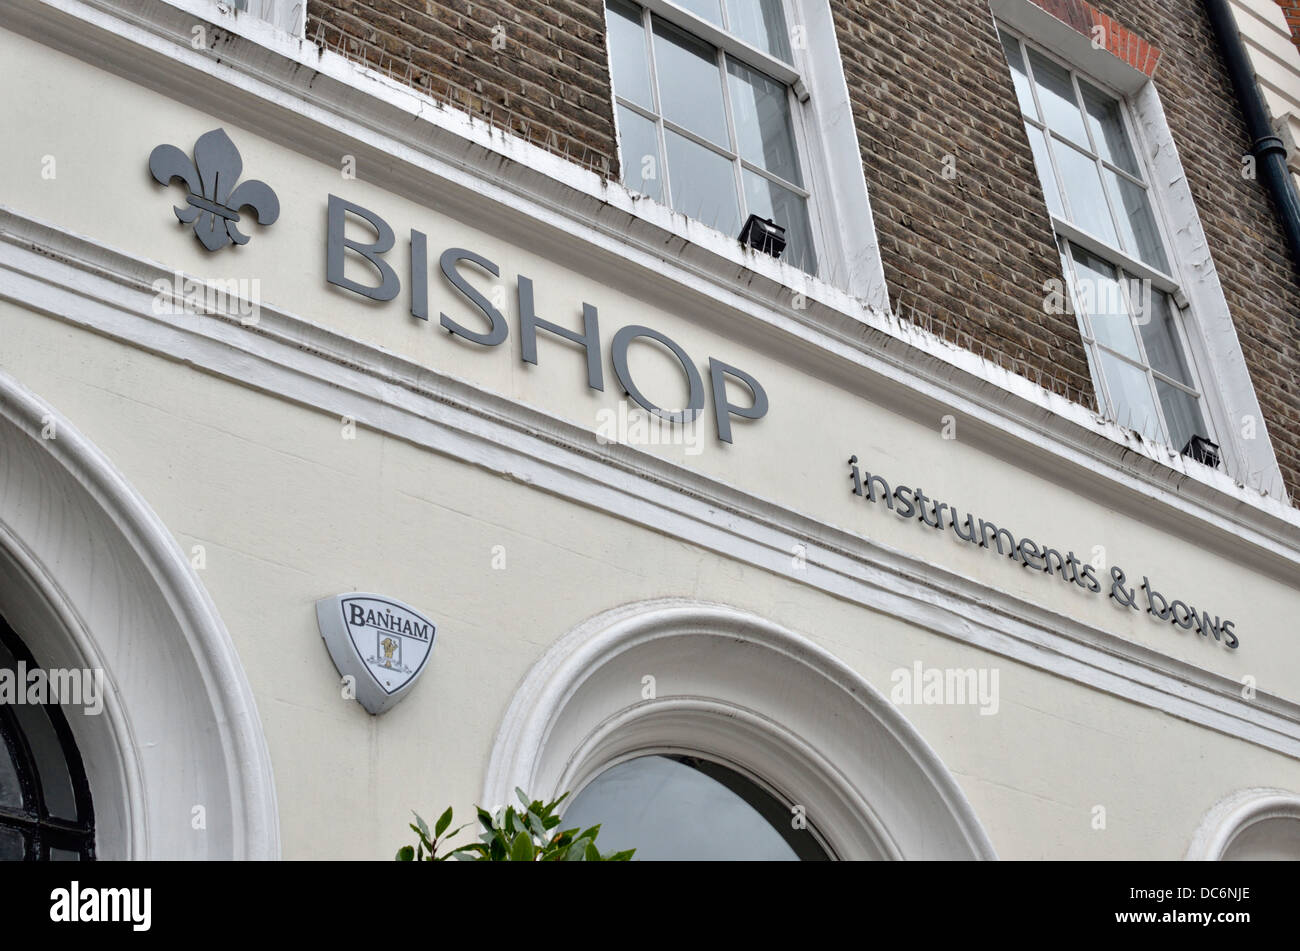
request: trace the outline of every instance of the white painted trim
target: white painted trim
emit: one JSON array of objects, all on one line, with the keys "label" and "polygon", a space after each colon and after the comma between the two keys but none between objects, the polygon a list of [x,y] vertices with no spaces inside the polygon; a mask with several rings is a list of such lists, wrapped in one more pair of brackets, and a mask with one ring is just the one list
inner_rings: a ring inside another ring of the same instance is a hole
[{"label": "white painted trim", "polygon": [[[72,712],[68,719],[86,763],[97,815],[97,851],[106,858],[185,858],[270,859],[279,857],[279,825],[271,763],[252,693],[232,642],[210,598],[167,528],[102,453],[62,416],[5,373],[0,373],[0,560],[10,568],[0,582],[0,596],[19,634],[41,664],[104,669],[108,696],[101,717]],[[204,806],[206,828],[194,829],[190,823],[192,807]],[[51,423],[54,438],[41,437]]]},{"label": "white painted trim", "polygon": [[[221,377],[339,416],[351,416],[359,424],[745,563],[789,577],[845,600],[903,619],[911,624],[1268,748],[1300,757],[1300,705],[1262,692],[1246,703],[1237,682],[1179,661],[1026,600],[980,584],[929,562],[819,522],[795,511],[630,447],[598,445],[594,432],[263,304],[255,330],[241,326],[235,301],[227,318],[154,315],[152,282],[175,277],[160,265],[134,259],[0,210],[0,297],[141,349],[185,362]],[[1231,499],[1198,497],[1188,483],[1156,484],[1131,465],[1106,472],[1073,449],[1068,457],[1032,453],[1055,483],[1080,485],[1116,507],[1207,547],[1230,544],[1238,561],[1290,583],[1300,571],[1300,513],[1276,504],[1273,514]],[[1005,430],[970,427],[964,438],[995,452],[1009,440]],[[807,544],[807,570],[788,575],[791,546]],[[878,366],[855,367],[855,379],[866,379]]]},{"label": "white painted trim", "polygon": [[302,37],[305,31],[306,15],[306,0],[242,0],[243,9],[240,8],[240,0],[209,0],[219,16],[253,16],[266,22],[285,34],[295,37]]},{"label": "white painted trim", "polygon": [[[544,799],[580,788],[602,771],[633,756],[674,749],[704,753],[754,776],[786,800],[805,806],[809,820],[839,858],[996,858],[995,852],[968,801],[943,763],[894,705],[836,657],[803,637],[759,617],[722,605],[671,599],[623,606],[584,622],[553,645],[526,675],[504,717],[491,753],[482,797],[485,806],[512,801],[516,786]],[[654,671],[657,696],[641,700],[641,671]]]},{"label": "white painted trim", "polygon": [[797,9],[802,16],[807,49],[793,51],[808,88],[809,100],[801,105],[810,177],[821,186],[814,189],[819,237],[819,260],[832,262],[826,280],[862,301],[868,308],[887,314],[891,307],[865,176],[864,164],[830,4],[824,0],[788,0],[787,9]]},{"label": "white painted trim", "polygon": [[[1190,317],[1184,312],[1182,318],[1211,419],[1220,442],[1227,470],[1238,474],[1239,480],[1279,498],[1286,498],[1282,476],[1212,255],[1155,83],[1147,82],[1129,99],[1150,170],[1152,191],[1157,195],[1157,212],[1163,216],[1175,274],[1190,306]],[[1247,416],[1255,421],[1255,439],[1242,438],[1242,423]]]},{"label": "white painted trim", "polygon": [[[105,670],[103,711],[98,717],[87,717],[72,707],[64,711],[87,776],[94,822],[96,858],[109,860],[133,858],[148,852],[149,830],[139,749],[131,740],[131,728],[110,671]],[[100,650],[59,581],[13,529],[0,520],[0,607],[38,663],[47,669],[106,669]]]},{"label": "white painted trim", "polygon": [[1300,794],[1280,789],[1259,787],[1239,790],[1218,803],[1208,812],[1195,832],[1186,856],[1186,860],[1217,861],[1222,860],[1236,839],[1254,824],[1265,820],[1281,818],[1290,819],[1300,823]]},{"label": "white painted trim", "polygon": [[550,244],[580,260],[592,277],[626,285],[631,281],[668,301],[699,294],[746,321],[769,342],[805,359],[813,346],[825,378],[858,382],[863,371],[882,388],[878,398],[911,411],[956,412],[978,427],[990,427],[1025,451],[1055,455],[1058,461],[1182,507],[1183,500],[1215,512],[1250,512],[1292,523],[1298,517],[1289,505],[1241,486],[1226,474],[1197,465],[990,361],[886,314],[791,267],[721,239],[717,233],[535,146],[305,41],[294,41],[251,18],[222,21],[221,57],[191,48],[189,29],[211,13],[206,0],[88,0],[4,0],[7,27],[137,81],[184,97],[196,107],[259,131],[306,155],[353,154],[375,172],[375,184],[436,205],[449,214],[491,221],[499,234],[528,245]]},{"label": "white painted trim", "polygon": [[1004,23],[1036,44],[1047,49],[1073,65],[1075,69],[1093,76],[1122,95],[1135,93],[1150,80],[1147,75],[1113,54],[1108,49],[1095,47],[1090,36],[1085,36],[1031,0],[989,0],[993,21]]}]

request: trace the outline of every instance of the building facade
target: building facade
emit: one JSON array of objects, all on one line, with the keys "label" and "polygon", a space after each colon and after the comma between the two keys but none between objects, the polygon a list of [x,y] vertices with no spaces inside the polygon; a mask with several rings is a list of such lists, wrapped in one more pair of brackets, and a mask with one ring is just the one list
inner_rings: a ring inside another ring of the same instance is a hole
[{"label": "building facade", "polygon": [[570,794],[567,816],[646,858],[1300,858],[1300,511],[1300,270],[1290,187],[1300,52],[1284,41],[1285,3],[1187,0],[844,0],[247,0],[0,0],[0,63],[6,90],[0,176],[0,857],[386,858],[407,841],[409,815]]}]

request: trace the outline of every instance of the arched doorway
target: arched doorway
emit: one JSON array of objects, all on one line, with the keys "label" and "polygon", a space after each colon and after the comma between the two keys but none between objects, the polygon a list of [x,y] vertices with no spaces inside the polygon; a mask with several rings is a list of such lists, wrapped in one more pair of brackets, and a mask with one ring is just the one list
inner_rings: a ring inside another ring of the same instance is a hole
[{"label": "arched doorway", "polygon": [[[94,858],[95,848],[93,805],[82,759],[57,696],[52,698],[45,670],[35,679],[28,674],[39,668],[34,658],[4,618],[0,616],[0,861],[87,860]],[[96,701],[93,678],[88,680],[91,696],[83,696],[82,680],[79,676],[70,691],[78,702],[88,701],[92,710]],[[69,683],[65,680],[55,680],[55,694]],[[38,703],[27,702],[33,694]]]},{"label": "arched doorway", "polygon": [[1189,860],[1229,861],[1300,861],[1300,794],[1282,789],[1257,787],[1240,790],[1221,801],[1208,811],[1194,835],[1187,856]]},{"label": "arched doorway", "polygon": [[[792,825],[805,824],[816,844],[834,858],[995,858],[995,853],[965,797],[939,759],[893,705],[850,668],[807,639],[759,617],[726,606],[667,599],[625,606],[592,619],[562,638],[534,665],[515,695],[494,743],[483,794],[485,807],[512,801],[517,786],[539,799],[572,791],[575,804],[620,766],[650,757],[696,758],[747,781],[777,802]],[[759,796],[746,799],[761,814]]]},{"label": "arched doorway", "polygon": [[0,610],[42,668],[102,672],[104,701],[98,713],[71,712],[66,722],[81,759],[94,810],[94,848],[98,858],[273,858],[279,855],[278,819],[269,756],[250,689],[232,643],[211,601],[169,531],[109,461],[65,419],[6,374],[0,373]]}]

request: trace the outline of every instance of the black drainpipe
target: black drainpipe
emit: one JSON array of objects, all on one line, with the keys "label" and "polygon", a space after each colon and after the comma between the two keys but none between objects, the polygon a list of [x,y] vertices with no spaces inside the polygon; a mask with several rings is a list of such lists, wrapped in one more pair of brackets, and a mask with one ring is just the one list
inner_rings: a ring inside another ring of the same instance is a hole
[{"label": "black drainpipe", "polygon": [[1250,151],[1256,158],[1257,172],[1274,199],[1283,229],[1286,235],[1296,269],[1300,272],[1300,199],[1287,166],[1285,145],[1272,128],[1264,102],[1227,0],[1205,0],[1205,5],[1240,105],[1244,114],[1249,135],[1253,142]]}]

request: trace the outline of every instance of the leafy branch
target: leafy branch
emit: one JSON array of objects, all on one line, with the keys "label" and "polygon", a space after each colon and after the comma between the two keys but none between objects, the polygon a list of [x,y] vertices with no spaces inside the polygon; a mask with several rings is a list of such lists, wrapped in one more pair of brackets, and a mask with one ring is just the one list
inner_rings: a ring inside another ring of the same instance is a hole
[{"label": "leafy branch", "polygon": [[481,830],[478,841],[448,849],[448,841],[473,823],[464,824],[449,832],[453,817],[453,808],[447,808],[434,824],[433,829],[417,814],[409,827],[418,837],[417,844],[400,847],[395,857],[397,861],[444,861],[452,858],[464,861],[629,861],[636,850],[601,853],[596,844],[600,824],[581,831],[579,827],[556,831],[562,822],[556,811],[569,794],[564,794],[550,803],[529,799],[521,789],[515,788],[523,811],[512,805],[497,810],[494,814],[477,805],[476,810]]}]

